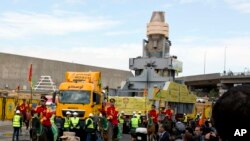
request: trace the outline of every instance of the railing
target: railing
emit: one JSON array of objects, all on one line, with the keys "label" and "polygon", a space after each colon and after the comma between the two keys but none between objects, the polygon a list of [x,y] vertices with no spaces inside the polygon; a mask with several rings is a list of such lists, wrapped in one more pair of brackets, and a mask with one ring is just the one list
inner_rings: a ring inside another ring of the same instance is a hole
[{"label": "railing", "polygon": [[234,72],[230,71],[226,73],[221,73],[220,76],[250,76],[250,71],[244,72]]}]

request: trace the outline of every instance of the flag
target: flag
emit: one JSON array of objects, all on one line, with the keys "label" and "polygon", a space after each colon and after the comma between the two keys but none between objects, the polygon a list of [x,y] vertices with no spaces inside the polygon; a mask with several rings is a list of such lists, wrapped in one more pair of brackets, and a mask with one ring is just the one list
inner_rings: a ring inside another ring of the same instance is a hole
[{"label": "flag", "polygon": [[16,89],[17,92],[21,91],[20,90],[20,85],[18,85]]},{"label": "flag", "polygon": [[159,88],[154,88],[154,97],[159,98],[161,97],[161,89]]},{"label": "flag", "polygon": [[148,95],[146,86],[144,89],[143,95],[146,97]]},{"label": "flag", "polygon": [[199,124],[198,122],[199,126],[202,126],[204,124],[205,120],[205,108],[203,108],[203,110],[201,118],[199,120]]},{"label": "flag", "polygon": [[31,82],[32,82],[32,64],[30,64],[29,74],[28,81]]},{"label": "flag", "polygon": [[29,74],[28,79],[28,81],[30,82],[31,88],[32,86],[32,64],[30,64]]}]

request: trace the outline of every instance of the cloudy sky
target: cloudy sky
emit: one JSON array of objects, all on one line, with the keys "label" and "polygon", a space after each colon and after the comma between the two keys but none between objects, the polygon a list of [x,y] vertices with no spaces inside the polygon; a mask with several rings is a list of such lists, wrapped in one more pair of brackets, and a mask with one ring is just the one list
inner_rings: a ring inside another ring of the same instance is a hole
[{"label": "cloudy sky", "polygon": [[43,58],[76,63],[117,69],[128,70],[128,59],[142,55],[142,39],[146,38],[146,25],[149,21],[153,11],[164,11],[166,20],[170,27],[170,40],[172,41],[171,52],[172,55],[177,55],[179,60],[183,61],[183,72],[180,76],[200,74],[207,73],[223,72],[225,65],[226,71],[240,72],[247,71],[250,67],[250,0],[38,0],[34,1],[26,0],[0,0],[0,52]]}]

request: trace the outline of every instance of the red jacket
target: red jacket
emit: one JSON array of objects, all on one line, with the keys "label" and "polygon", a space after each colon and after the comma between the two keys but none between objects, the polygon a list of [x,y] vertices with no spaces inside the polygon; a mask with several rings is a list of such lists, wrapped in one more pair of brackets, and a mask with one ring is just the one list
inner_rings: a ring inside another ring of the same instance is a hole
[{"label": "red jacket", "polygon": [[166,112],[166,115],[168,115],[168,119],[171,120],[172,120],[172,116],[173,114],[171,109],[168,109],[164,112]]},{"label": "red jacket", "polygon": [[114,124],[117,125],[118,123],[118,110],[117,112],[114,106],[111,106],[107,108],[107,117],[109,120],[110,121]]},{"label": "red jacket", "polygon": [[52,125],[50,121],[51,115],[52,117],[52,112],[45,106],[37,106],[34,111],[39,114],[40,114],[41,119],[41,123],[45,126],[51,126]]},{"label": "red jacket", "polygon": [[158,115],[156,110],[151,110],[150,109],[149,114],[153,119],[153,122],[156,123],[158,122],[157,117],[158,119]]},{"label": "red jacket", "polygon": [[21,113],[25,114],[28,108],[28,104],[24,103],[22,103],[19,107]]}]

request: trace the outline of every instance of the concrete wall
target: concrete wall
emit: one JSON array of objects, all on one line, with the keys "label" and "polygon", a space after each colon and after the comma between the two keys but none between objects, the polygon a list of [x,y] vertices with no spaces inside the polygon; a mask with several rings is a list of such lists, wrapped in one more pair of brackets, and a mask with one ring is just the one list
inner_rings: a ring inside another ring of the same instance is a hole
[{"label": "concrete wall", "polygon": [[28,79],[30,64],[32,64],[33,70],[33,79],[36,83],[42,75],[47,75],[51,76],[54,82],[57,86],[65,80],[65,71],[102,71],[102,80],[103,86],[107,85],[111,88],[116,88],[121,85],[121,81],[125,80],[133,74],[128,71],[113,69],[104,68],[84,65],[72,63],[42,59],[16,55],[8,54],[4,53],[0,53],[0,89],[4,88],[8,85],[8,89],[15,89],[19,84],[21,89],[27,87],[29,90],[29,84]]}]

